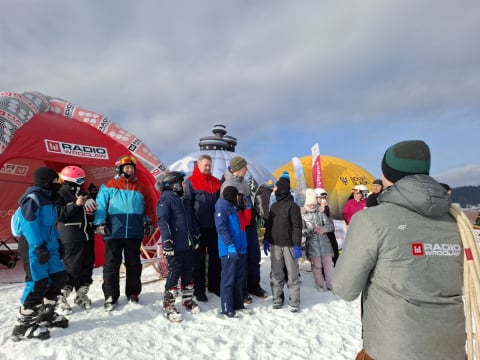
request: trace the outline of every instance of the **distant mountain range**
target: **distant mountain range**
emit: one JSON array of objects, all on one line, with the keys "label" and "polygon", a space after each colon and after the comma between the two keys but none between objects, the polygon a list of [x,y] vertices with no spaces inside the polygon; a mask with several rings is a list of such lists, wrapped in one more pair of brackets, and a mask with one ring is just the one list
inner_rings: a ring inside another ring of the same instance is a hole
[{"label": "distant mountain range", "polygon": [[459,203],[462,208],[476,207],[480,205],[480,185],[475,186],[465,186],[454,188],[452,190],[451,199],[452,203]]}]

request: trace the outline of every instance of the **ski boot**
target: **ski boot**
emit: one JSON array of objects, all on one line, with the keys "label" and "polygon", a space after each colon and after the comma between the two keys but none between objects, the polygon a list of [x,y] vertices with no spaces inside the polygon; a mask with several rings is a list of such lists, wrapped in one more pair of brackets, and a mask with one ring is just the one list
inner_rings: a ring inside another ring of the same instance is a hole
[{"label": "ski boot", "polygon": [[247,293],[247,294],[243,296],[243,303],[246,305],[248,305],[252,303],[253,301],[252,297]]},{"label": "ski boot", "polygon": [[131,304],[138,304],[139,302],[139,295],[135,294],[131,294],[133,295],[128,296],[128,303]]},{"label": "ski boot", "polygon": [[73,302],[84,309],[88,309],[92,307],[92,303],[90,298],[87,295],[87,294],[89,290],[89,285],[83,285],[78,288],[76,292],[76,296]]},{"label": "ski boot", "polygon": [[112,300],[114,299],[111,296],[107,298],[104,303],[104,308],[106,312],[108,312],[114,310],[117,304],[117,302]]},{"label": "ski boot", "polygon": [[268,297],[268,293],[259,285],[252,289],[249,289],[248,293],[257,297],[262,298],[266,298]]},{"label": "ski boot", "polygon": [[50,338],[50,334],[48,329],[44,326],[39,324],[38,321],[39,309],[26,309],[21,305],[15,324],[12,334],[12,341],[19,341],[23,339],[36,339],[45,340]]},{"label": "ski boot", "polygon": [[175,300],[178,293],[178,289],[176,287],[169,290],[165,290],[165,292],[163,304],[163,314],[169,321],[174,322],[180,322],[183,320],[181,315],[177,309],[175,305]]},{"label": "ski boot", "polygon": [[72,309],[70,305],[67,300],[70,294],[71,294],[72,288],[68,287],[66,287],[61,290],[61,294],[57,296],[57,301],[55,307],[55,312],[62,315],[68,315],[72,313]]},{"label": "ski boot", "polygon": [[192,282],[187,285],[182,285],[182,303],[186,310],[192,313],[193,314],[199,313],[200,312],[200,308],[198,304],[193,300],[194,287],[193,282]]},{"label": "ski boot", "polygon": [[67,318],[62,314],[58,314],[55,310],[56,305],[56,301],[52,300],[44,299],[44,304],[40,307],[39,312],[38,320],[39,324],[45,326],[49,328],[56,327],[62,328],[66,328],[69,326],[69,322]]}]

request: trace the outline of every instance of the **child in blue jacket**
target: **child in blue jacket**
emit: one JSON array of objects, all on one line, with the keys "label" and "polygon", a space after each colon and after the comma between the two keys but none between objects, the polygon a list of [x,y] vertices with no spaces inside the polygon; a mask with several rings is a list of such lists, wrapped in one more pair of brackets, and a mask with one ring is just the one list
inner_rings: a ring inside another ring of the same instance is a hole
[{"label": "child in blue jacket", "polygon": [[50,337],[48,327],[57,327],[66,328],[69,324],[68,319],[54,311],[58,295],[65,284],[67,275],[59,253],[59,233],[56,227],[57,217],[57,210],[53,202],[58,198],[58,191],[61,187],[57,173],[53,168],[41,167],[34,172],[34,185],[28,187],[19,200],[19,209],[15,212],[12,226],[13,234],[18,237],[19,242],[18,249],[25,271],[25,286],[21,299],[21,305],[12,334],[12,340],[17,341],[29,338],[44,340]]},{"label": "child in blue jacket", "polygon": [[218,199],[215,206],[215,222],[218,235],[218,246],[222,269],[221,274],[220,294],[221,300],[221,313],[229,317],[236,317],[235,310],[244,309],[243,300],[243,286],[245,279],[246,264],[247,242],[245,230],[245,225],[250,222],[242,218],[242,212],[239,213],[237,205],[238,191],[236,187],[232,186],[226,186],[223,191],[223,198]]}]

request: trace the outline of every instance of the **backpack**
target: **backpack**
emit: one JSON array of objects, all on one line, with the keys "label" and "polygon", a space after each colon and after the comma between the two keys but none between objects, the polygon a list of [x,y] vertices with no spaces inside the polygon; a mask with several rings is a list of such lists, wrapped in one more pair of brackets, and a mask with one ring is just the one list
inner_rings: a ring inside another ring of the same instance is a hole
[{"label": "backpack", "polygon": [[[11,232],[14,237],[19,237],[23,235],[21,231],[21,219],[20,215],[21,209],[19,206],[14,213],[11,219]],[[32,198],[30,199],[34,200],[38,207],[40,204],[36,194],[32,193],[31,193],[27,195],[27,198]]]}]

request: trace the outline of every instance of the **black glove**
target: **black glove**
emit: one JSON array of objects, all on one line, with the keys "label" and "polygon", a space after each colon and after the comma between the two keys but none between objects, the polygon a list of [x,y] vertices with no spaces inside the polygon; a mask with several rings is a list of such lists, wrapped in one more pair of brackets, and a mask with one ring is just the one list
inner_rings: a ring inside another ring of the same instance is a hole
[{"label": "black glove", "polygon": [[64,248],[64,246],[62,242],[61,243],[61,239],[57,239],[58,241],[59,246],[58,251],[61,259],[63,259],[65,253]]},{"label": "black glove", "polygon": [[201,238],[201,234],[197,234],[199,235],[194,235],[194,237],[193,246],[195,250],[199,248],[200,246]]},{"label": "black glove", "polygon": [[144,232],[147,237],[149,237],[154,234],[155,230],[155,225],[152,223],[146,223],[144,228]]},{"label": "black glove", "polygon": [[95,232],[98,234],[105,236],[111,235],[111,232],[107,224],[101,224],[96,226]]},{"label": "black glove", "polygon": [[50,254],[45,244],[42,245],[35,248],[35,251],[37,255],[38,261],[40,264],[44,264],[47,263],[50,258]]},{"label": "black glove", "polygon": [[163,242],[163,254],[166,256],[173,256],[174,254],[174,247],[173,240],[169,239],[168,239]]}]

